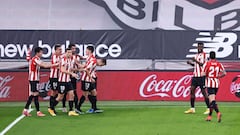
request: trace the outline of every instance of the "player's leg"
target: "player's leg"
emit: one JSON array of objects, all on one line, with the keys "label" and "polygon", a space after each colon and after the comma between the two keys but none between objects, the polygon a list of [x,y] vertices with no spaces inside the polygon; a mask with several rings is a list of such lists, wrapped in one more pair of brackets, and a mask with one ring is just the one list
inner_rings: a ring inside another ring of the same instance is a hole
[{"label": "player's leg", "polygon": [[221,114],[218,107],[216,100],[216,97],[215,99],[218,89],[219,88],[210,88],[208,91],[210,95],[209,94],[210,106],[210,111],[209,116],[211,116],[214,109],[217,114],[217,118],[218,122],[221,122]]},{"label": "player's leg", "polygon": [[91,98],[89,99],[93,100],[91,102],[93,111],[96,113],[101,113],[104,111],[100,109],[97,107],[97,93],[96,89],[95,89],[91,91]]},{"label": "player's leg", "polygon": [[75,88],[73,92],[74,92],[74,103],[75,109],[78,109],[78,99],[77,90]]},{"label": "player's leg", "polygon": [[40,111],[39,98],[38,100],[39,96],[39,92],[33,92],[34,100],[35,107],[37,112],[37,116],[41,117],[44,116],[46,115],[44,114]]},{"label": "player's leg", "polygon": [[197,85],[197,81],[195,77],[194,78],[193,76],[191,85],[190,90],[190,102],[191,108],[184,112],[186,114],[196,113],[195,112],[195,92]]},{"label": "player's leg", "polygon": [[89,94],[89,90],[88,92],[90,84],[89,82],[82,81],[81,84],[82,95],[80,99],[79,100],[78,107],[77,105],[77,110],[82,113],[81,107],[85,100],[86,100],[86,96],[87,98]]},{"label": "player's leg", "polygon": [[77,79],[75,78],[71,78],[71,82],[73,87],[74,93],[74,102],[75,110],[77,110],[78,105],[78,101],[77,88]]},{"label": "player's leg", "polygon": [[57,98],[58,90],[58,79],[56,78],[50,78],[50,83],[51,91],[49,103],[49,109],[52,105],[53,107],[53,104],[56,98]]},{"label": "player's leg", "polygon": [[95,78],[95,82],[93,82],[91,83],[91,87],[92,91],[91,89],[89,96],[88,94],[89,101],[90,101],[92,105],[91,109],[86,112],[90,113],[94,113],[92,112],[97,113],[101,113],[104,111],[100,109],[97,107],[97,89],[96,91],[97,87],[97,78]]},{"label": "player's leg", "polygon": [[59,84],[58,82],[58,86],[57,90],[58,88],[58,93],[56,98],[54,98],[50,107],[48,110],[48,112],[51,114],[49,115],[56,116],[56,114],[54,110],[55,110],[55,106],[61,101],[62,101],[62,100],[64,96],[66,87],[65,83],[60,82]]},{"label": "player's leg", "polygon": [[29,96],[24,108],[22,112],[23,115],[27,116],[31,116],[31,115],[28,111],[30,105],[34,96],[33,96],[32,92],[35,86],[34,87],[35,83],[34,85],[32,81],[30,81],[29,84],[30,89],[31,93],[30,96]]},{"label": "player's leg", "polygon": [[64,97],[64,93],[58,93],[56,98],[54,98],[53,102],[48,110],[48,112],[49,112],[51,116],[56,116],[55,108],[60,101],[62,101],[63,97]]},{"label": "player's leg", "polygon": [[68,92],[69,100],[68,98],[69,102],[69,110],[68,115],[71,116],[76,116],[80,115],[73,110],[74,98],[74,91],[71,83],[69,83],[68,86]]},{"label": "player's leg", "polygon": [[62,112],[67,112],[66,103],[66,99],[67,93],[65,93],[62,100]]},{"label": "player's leg", "polygon": [[[88,98],[89,92],[87,91],[82,91],[82,95],[80,99],[79,100],[79,101],[76,112],[80,114],[84,114],[81,108],[83,103],[85,102],[86,98],[87,96]],[[90,100],[90,99],[89,98],[89,100]]]},{"label": "player's leg", "polygon": [[202,77],[200,81],[199,87],[200,87],[202,95],[203,95],[205,102],[205,103],[207,107],[206,111],[202,114],[209,114],[210,110],[209,107],[209,99],[206,91],[205,82],[205,77]]},{"label": "player's leg", "polygon": [[210,111],[209,115],[206,120],[209,121],[211,121],[211,118],[213,110],[215,110],[217,114],[218,123],[219,122],[221,122],[221,113],[219,111],[218,106],[216,102],[216,97],[215,99],[216,95],[216,94],[218,90],[217,88],[208,88],[209,99],[210,103]]}]

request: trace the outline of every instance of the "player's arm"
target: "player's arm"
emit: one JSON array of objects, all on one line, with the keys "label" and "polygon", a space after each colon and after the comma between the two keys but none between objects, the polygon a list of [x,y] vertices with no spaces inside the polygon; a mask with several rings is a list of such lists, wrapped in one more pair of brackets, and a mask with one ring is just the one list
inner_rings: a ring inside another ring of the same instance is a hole
[{"label": "player's arm", "polygon": [[94,68],[94,66],[93,61],[89,63],[84,69],[85,73],[86,71],[87,76],[89,76],[89,78],[90,78],[92,82],[96,82],[95,81],[92,77],[90,73],[90,70]]},{"label": "player's arm", "polygon": [[227,74],[225,70],[224,70],[220,72],[219,77],[220,78],[224,77],[225,75],[226,77],[226,73]]},{"label": "player's arm", "polygon": [[77,74],[76,74],[72,72],[67,71],[65,65],[61,65],[60,67],[60,71],[67,74],[71,75],[73,77],[77,78]]},{"label": "player's arm", "polygon": [[202,66],[204,65],[205,64],[198,61],[194,58],[192,60],[201,66]]},{"label": "player's arm", "polygon": [[59,65],[59,63],[52,64],[44,62],[39,60],[35,60],[36,64],[40,66],[41,67],[48,68],[55,67]]},{"label": "player's arm", "polygon": [[87,73],[87,77],[88,75],[89,77],[91,81],[91,82],[95,82],[95,81],[92,77],[90,73],[90,69],[85,69],[83,70]]},{"label": "player's arm", "polygon": [[221,78],[225,76],[227,75],[225,74],[227,74],[225,69],[224,68],[222,64],[220,64],[220,69],[219,78]]},{"label": "player's arm", "polygon": [[207,64],[206,62],[203,66],[202,73],[201,71],[201,76],[206,76],[207,68]]},{"label": "player's arm", "polygon": [[194,66],[194,62],[193,64],[192,60],[188,60],[187,63],[188,64],[192,66]]}]

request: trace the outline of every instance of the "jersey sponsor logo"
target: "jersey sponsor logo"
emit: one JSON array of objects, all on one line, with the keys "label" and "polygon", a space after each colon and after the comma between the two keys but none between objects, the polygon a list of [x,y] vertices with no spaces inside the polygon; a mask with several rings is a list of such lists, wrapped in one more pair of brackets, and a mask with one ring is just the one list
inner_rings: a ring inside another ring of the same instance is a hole
[{"label": "jersey sponsor logo", "polygon": [[189,49],[189,54],[186,55],[186,58],[190,58],[194,57],[198,50],[197,49],[197,42],[203,42],[204,44],[204,52],[208,53],[207,54],[211,52],[209,51],[215,51],[216,53],[216,57],[219,58],[224,58],[228,57],[233,54],[234,48],[234,46],[237,41],[237,34],[236,34],[232,32],[218,32],[214,34],[212,34],[209,32],[200,32],[199,35],[200,36],[196,38],[196,43],[195,43],[192,45],[194,48]]},{"label": "jersey sponsor logo", "polygon": [[8,85],[8,83],[14,79],[14,76],[11,76],[9,75],[4,77],[0,76],[0,98],[8,98],[10,94],[11,86]]},{"label": "jersey sponsor logo", "polygon": [[[235,5],[240,5],[240,1],[226,0],[190,0],[182,2],[177,1],[161,0],[88,0],[104,8],[115,22],[124,29],[130,28],[131,29],[170,29],[174,30],[178,29],[193,30],[240,30],[240,8]],[[199,18],[203,17],[205,18],[204,22],[196,23],[196,15]]]},{"label": "jersey sponsor logo", "polygon": [[[139,88],[139,94],[140,96],[145,98],[154,97],[167,97],[172,98],[170,97],[178,98],[180,97],[185,98],[189,96],[190,94],[190,87],[192,76],[193,75],[187,75],[183,76],[177,80],[173,80],[169,79],[170,80],[159,79],[157,75],[156,74],[152,74],[152,75],[147,76],[142,82]],[[204,96],[201,94],[201,90],[198,88],[197,88],[195,96],[198,98],[200,98]]]}]

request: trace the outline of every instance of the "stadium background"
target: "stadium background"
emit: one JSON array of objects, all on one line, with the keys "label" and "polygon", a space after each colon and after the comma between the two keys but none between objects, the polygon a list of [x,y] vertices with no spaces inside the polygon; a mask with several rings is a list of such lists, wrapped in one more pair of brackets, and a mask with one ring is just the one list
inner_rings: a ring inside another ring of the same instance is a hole
[{"label": "stadium background", "polygon": [[[30,47],[42,46],[44,49],[44,61],[49,61],[53,46],[57,43],[62,44],[64,49],[70,42],[77,44],[79,54],[84,55],[84,50],[87,45],[93,45],[97,48],[96,53],[97,57],[108,58],[108,66],[99,69],[99,83],[98,87],[99,95],[99,100],[126,100],[185,101],[189,100],[189,87],[192,68],[186,62],[196,51],[195,47],[197,42],[205,42],[205,52],[213,50],[217,52],[217,57],[224,65],[228,72],[227,77],[223,78],[218,97],[219,101],[239,101],[234,94],[240,87],[240,79],[232,83],[232,79],[238,75],[239,68],[240,46],[239,36],[240,22],[240,1],[236,0],[168,0],[44,0],[40,1],[34,0],[11,0],[7,1],[1,1],[0,8],[0,57],[0,101],[24,101],[28,94],[27,68],[28,64],[25,59],[27,48]],[[41,89],[47,91],[48,71],[46,68],[41,74]],[[202,100],[202,96],[197,90],[196,94],[197,100]]]}]

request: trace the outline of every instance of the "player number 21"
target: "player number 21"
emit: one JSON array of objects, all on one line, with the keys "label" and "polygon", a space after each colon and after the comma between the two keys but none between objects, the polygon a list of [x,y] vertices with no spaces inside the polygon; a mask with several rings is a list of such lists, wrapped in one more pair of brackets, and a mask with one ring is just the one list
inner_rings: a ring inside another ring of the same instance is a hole
[{"label": "player number 21", "polygon": [[214,77],[214,74],[216,74],[216,77],[218,75],[219,71],[219,67],[216,67],[212,66],[208,69],[210,70],[209,73],[209,77]]}]

